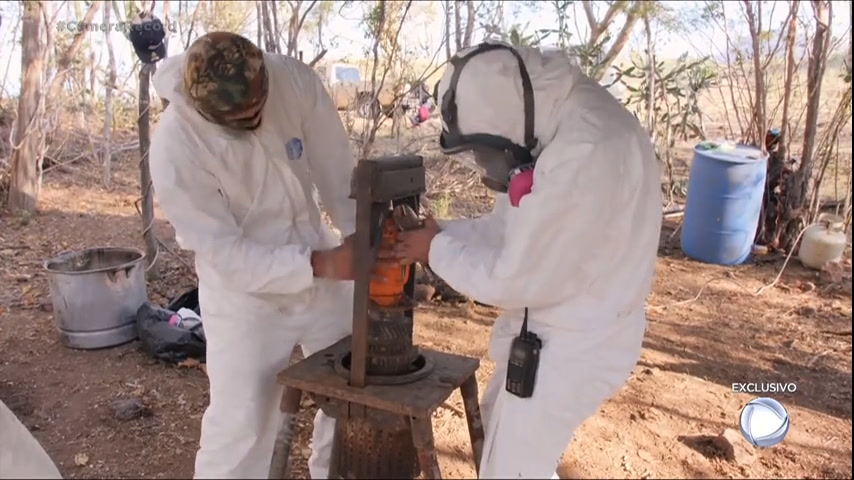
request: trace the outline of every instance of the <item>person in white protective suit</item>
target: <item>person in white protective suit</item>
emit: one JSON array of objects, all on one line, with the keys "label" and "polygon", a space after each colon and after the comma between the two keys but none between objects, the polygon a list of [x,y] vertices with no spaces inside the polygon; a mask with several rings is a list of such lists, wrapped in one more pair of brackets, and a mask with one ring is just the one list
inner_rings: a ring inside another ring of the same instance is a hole
[{"label": "person in white protective suit", "polygon": [[[195,478],[267,478],[280,418],[279,407],[282,390],[275,376],[288,365],[293,347],[300,343],[306,356],[349,335],[352,321],[352,235],[355,229],[355,201],[349,199],[351,174],[356,164],[341,120],[318,75],[297,59],[264,53],[243,36],[218,31],[199,38],[185,53],[165,59],[152,80],[159,95],[170,102],[154,132],[150,153],[152,180],[161,208],[174,227],[180,246],[195,252],[201,310],[207,343],[207,371],[210,383],[210,402],[202,421],[200,445],[195,464]],[[309,467],[312,478],[327,478],[335,420],[319,412],[315,420],[313,446]],[[335,227],[345,236],[343,243],[323,221],[314,193],[314,186]]]},{"label": "person in white protective suit", "polygon": [[4,403],[0,400],[0,479],[62,479],[61,475],[56,466],[37,440]]},{"label": "person in white protective suit", "polygon": [[[401,235],[395,256],[424,263],[453,288],[472,299],[505,309],[494,325],[488,353],[497,366],[482,399],[486,438],[479,472],[481,478],[556,478],[555,470],[576,429],[624,385],[639,358],[646,325],[645,304],[654,277],[662,214],[659,169],[650,139],[637,120],[607,90],[580,72],[564,54],[487,43],[455,55],[436,89],[443,122],[440,145],[447,154],[471,150],[486,185],[498,192],[493,212],[479,219],[438,222],[428,219],[423,229]],[[511,362],[535,367],[536,375],[520,375]]]}]

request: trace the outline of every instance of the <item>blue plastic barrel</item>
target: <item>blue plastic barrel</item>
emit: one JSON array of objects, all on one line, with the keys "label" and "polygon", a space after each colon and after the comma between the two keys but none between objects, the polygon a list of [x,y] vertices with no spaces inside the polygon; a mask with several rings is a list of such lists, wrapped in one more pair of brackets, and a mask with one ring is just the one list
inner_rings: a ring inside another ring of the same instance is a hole
[{"label": "blue plastic barrel", "polygon": [[767,154],[764,158],[758,148],[744,145],[728,146],[711,142],[704,142],[694,147],[694,158],[690,169],[686,205],[680,246],[687,256],[706,263],[725,265],[737,265],[746,261],[751,252],[760,217],[766,177]]}]

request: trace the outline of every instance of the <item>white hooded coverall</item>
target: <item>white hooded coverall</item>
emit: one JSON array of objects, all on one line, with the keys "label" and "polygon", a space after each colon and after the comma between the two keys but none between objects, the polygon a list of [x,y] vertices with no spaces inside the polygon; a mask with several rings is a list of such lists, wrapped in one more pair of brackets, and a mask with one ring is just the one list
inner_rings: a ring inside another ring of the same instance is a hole
[{"label": "white hooded coverall", "polygon": [[[159,95],[171,101],[154,132],[150,152],[150,168],[157,198],[183,249],[194,250],[203,320],[207,342],[207,370],[210,383],[210,402],[202,421],[200,446],[195,463],[195,478],[267,478],[279,420],[280,389],[275,375],[287,366],[294,346],[300,343],[306,356],[350,334],[352,318],[352,283],[314,279],[309,252],[334,247],[341,242],[324,223],[313,191],[314,186],[335,227],[346,237],[355,230],[355,202],[349,198],[351,173],[356,163],[338,113],[316,73],[294,58],[265,54],[270,88],[260,127],[252,132],[231,130],[204,120],[192,107],[182,90],[183,54],[165,59],[152,80]],[[317,412],[309,467],[312,478],[327,478],[334,420]]]},{"label": "white hooded coverall", "polygon": [[[639,358],[646,324],[645,304],[654,276],[661,223],[660,173],[650,139],[638,122],[607,90],[582,74],[562,53],[545,53],[532,49],[519,49],[532,81],[535,105],[535,133],[540,142],[532,190],[513,208],[506,194],[498,194],[493,213],[479,219],[442,222],[443,230],[433,239],[429,254],[429,267],[457,291],[476,300],[505,309],[494,325],[488,353],[497,367],[482,400],[486,438],[480,469],[480,478],[547,478],[552,476],[576,429],[625,383]],[[463,66],[456,93],[459,127],[463,134],[481,133],[499,135],[524,145],[523,91],[517,60],[506,50],[478,54]],[[529,329],[543,340],[534,395],[524,400],[505,391],[506,368],[512,339],[519,334],[525,306],[529,308]],[[449,86],[453,67],[449,67],[439,85],[439,101]]]},{"label": "white hooded coverall", "polygon": [[0,400],[0,479],[62,479],[61,475],[56,466],[37,440],[4,403]]}]

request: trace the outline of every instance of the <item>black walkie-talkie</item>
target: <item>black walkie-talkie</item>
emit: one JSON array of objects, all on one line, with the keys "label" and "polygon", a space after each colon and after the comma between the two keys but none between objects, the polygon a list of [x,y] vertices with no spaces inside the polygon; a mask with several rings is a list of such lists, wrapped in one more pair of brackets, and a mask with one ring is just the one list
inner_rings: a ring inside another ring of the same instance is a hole
[{"label": "black walkie-talkie", "polygon": [[526,307],[520,334],[512,342],[509,356],[505,389],[510,393],[521,398],[528,398],[532,396],[535,386],[540,354],[542,347],[542,340],[534,333],[527,330],[528,311]]}]

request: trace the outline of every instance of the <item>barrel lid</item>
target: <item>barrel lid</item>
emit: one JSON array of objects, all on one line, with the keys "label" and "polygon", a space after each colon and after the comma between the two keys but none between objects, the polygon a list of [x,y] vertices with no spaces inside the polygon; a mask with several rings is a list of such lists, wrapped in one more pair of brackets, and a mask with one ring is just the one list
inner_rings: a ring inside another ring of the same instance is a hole
[{"label": "barrel lid", "polygon": [[712,158],[716,160],[735,163],[749,163],[763,161],[767,158],[767,152],[763,158],[763,154],[759,148],[752,146],[723,141],[705,141],[698,144],[694,147],[695,154]]}]

